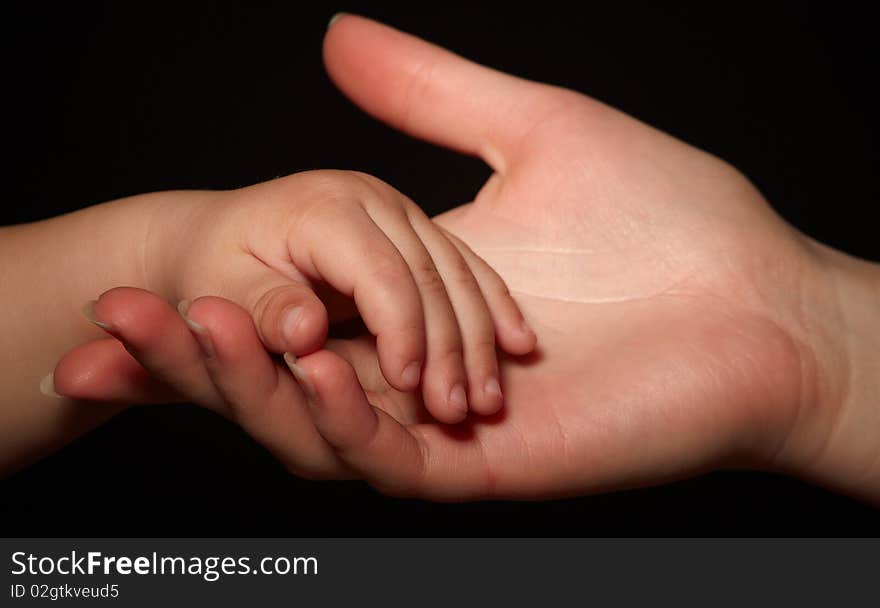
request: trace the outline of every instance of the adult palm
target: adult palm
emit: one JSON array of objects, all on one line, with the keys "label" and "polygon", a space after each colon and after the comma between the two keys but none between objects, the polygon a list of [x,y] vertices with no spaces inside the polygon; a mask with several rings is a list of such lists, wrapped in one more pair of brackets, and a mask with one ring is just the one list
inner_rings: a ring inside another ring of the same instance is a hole
[{"label": "adult palm", "polygon": [[[804,306],[805,293],[818,293],[810,241],[781,221],[747,180],[729,165],[604,105],[573,92],[517,79],[476,65],[436,47],[366,19],[347,15],[332,26],[325,40],[325,60],[333,80],[357,104],[380,119],[411,134],[483,158],[495,171],[473,201],[434,219],[487,260],[506,281],[538,337],[538,350],[530,356],[502,360],[505,409],[497,417],[471,420],[453,429],[400,414],[408,398],[389,389],[378,374],[359,374],[376,409],[349,388],[339,389],[345,366],[324,352],[299,360],[314,381],[321,405],[312,411],[319,430],[354,470],[388,492],[454,499],[490,496],[547,497],[662,481],[721,466],[794,467],[807,449],[790,441],[791,435],[808,436],[814,420],[833,416],[833,387],[821,386],[816,344]],[[357,369],[368,369],[373,355],[365,341],[356,348],[341,347]]]}]

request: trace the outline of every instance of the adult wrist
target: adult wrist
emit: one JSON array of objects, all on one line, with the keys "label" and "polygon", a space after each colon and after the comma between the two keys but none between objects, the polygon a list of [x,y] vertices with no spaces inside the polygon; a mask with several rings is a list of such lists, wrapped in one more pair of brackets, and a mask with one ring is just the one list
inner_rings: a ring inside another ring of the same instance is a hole
[{"label": "adult wrist", "polygon": [[804,294],[803,315],[816,361],[817,373],[806,402],[801,404],[801,411],[778,460],[782,468],[815,482],[880,504],[880,264],[858,259],[816,242],[810,240],[808,244],[815,274],[810,289]]}]

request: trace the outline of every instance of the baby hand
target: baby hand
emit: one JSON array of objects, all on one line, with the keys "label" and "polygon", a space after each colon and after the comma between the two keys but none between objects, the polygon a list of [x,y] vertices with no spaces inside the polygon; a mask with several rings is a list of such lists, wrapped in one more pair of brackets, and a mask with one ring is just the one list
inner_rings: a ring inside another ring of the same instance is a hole
[{"label": "baby hand", "polygon": [[[262,343],[270,352],[303,355],[319,349],[326,339],[328,324],[351,316],[356,310],[375,339],[380,369],[390,386],[409,392],[421,384],[424,403],[436,420],[452,423],[462,420],[470,409],[479,414],[493,414],[503,405],[495,345],[512,354],[528,353],[536,341],[499,276],[457,238],[439,228],[410,200],[377,178],[350,172],[316,170],[230,192],[205,194],[181,205],[179,200],[160,206],[151,232],[158,237],[145,248],[147,280],[164,299],[183,300],[182,313],[200,295],[217,295],[233,301],[250,313]],[[113,289],[94,303],[92,314],[135,353],[162,347],[155,340],[161,329],[127,311],[126,297],[112,297]],[[180,370],[158,369],[154,372],[174,387],[186,386]],[[195,336],[210,350],[211,335],[203,327]]]}]

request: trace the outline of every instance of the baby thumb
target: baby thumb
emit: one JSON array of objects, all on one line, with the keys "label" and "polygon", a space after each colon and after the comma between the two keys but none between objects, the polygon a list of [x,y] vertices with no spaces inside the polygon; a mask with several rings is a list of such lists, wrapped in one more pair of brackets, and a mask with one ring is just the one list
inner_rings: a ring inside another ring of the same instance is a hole
[{"label": "baby thumb", "polygon": [[278,354],[289,352],[298,356],[313,352],[321,348],[326,341],[328,329],[328,319],[325,307],[309,286],[299,283],[289,281],[281,285],[276,285],[268,289],[259,297],[251,312],[254,322],[264,346],[270,351]]}]

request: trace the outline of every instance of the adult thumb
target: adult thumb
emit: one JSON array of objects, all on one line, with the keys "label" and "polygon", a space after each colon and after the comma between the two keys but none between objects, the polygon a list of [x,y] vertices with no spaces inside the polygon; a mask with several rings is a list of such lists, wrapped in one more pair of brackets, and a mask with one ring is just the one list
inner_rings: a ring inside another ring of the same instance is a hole
[{"label": "adult thumb", "polygon": [[569,105],[574,98],[586,99],[567,90],[518,78],[477,64],[422,40],[363,17],[345,14],[332,21],[324,40],[324,63],[331,79],[346,95],[365,111],[392,126],[414,136],[481,158],[497,171],[502,172],[514,161],[522,140],[537,124],[562,105]]}]

